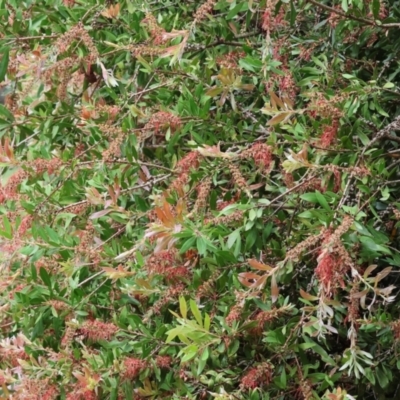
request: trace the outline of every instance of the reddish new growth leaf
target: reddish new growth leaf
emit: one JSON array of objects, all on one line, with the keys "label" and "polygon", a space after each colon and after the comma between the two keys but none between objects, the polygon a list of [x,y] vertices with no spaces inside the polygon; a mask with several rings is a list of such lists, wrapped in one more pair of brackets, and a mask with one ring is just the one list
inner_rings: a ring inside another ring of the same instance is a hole
[{"label": "reddish new growth leaf", "polygon": [[88,339],[93,341],[104,340],[110,340],[115,334],[118,330],[118,327],[111,323],[105,323],[98,320],[89,320],[84,322],[83,326],[81,328],[83,335]]},{"label": "reddish new growth leaf", "polygon": [[99,397],[96,394],[95,388],[96,388],[101,379],[100,375],[92,372],[86,367],[84,367],[84,375],[78,372],[73,372],[73,375],[77,378],[78,382],[77,383],[71,392],[67,395],[66,400],[95,400]]},{"label": "reddish new growth leaf", "polygon": [[49,379],[35,380],[24,377],[20,385],[18,385],[17,392],[18,397],[15,397],[21,400],[54,400],[58,397],[59,392],[58,388],[54,385],[49,384]]},{"label": "reddish new growth leaf", "polygon": [[0,355],[2,359],[8,362],[11,366],[16,367],[20,366],[18,360],[25,360],[29,358],[28,354],[25,351],[25,344],[29,342],[24,335],[20,334],[18,336],[10,338],[5,339],[0,342]]},{"label": "reddish new growth leaf", "polygon": [[124,367],[123,378],[131,380],[137,377],[141,371],[145,369],[147,366],[147,361],[143,360],[137,358],[131,357],[130,358],[126,358],[123,363]]}]

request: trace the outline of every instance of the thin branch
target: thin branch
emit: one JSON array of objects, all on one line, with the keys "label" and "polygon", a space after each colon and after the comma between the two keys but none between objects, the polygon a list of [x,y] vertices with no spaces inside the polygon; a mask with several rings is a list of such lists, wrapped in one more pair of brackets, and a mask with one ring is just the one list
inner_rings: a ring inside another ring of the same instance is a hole
[{"label": "thin branch", "polygon": [[307,0],[308,2],[313,4],[316,6],[332,13],[334,13],[348,19],[354,20],[362,23],[368,25],[379,28],[384,28],[382,29],[391,28],[396,28],[394,27],[400,28],[400,23],[394,23],[378,24],[376,21],[360,17],[357,17],[353,15],[346,14],[346,13],[326,5],[318,2],[314,0]]},{"label": "thin branch", "polygon": [[389,134],[385,134],[382,138],[383,139],[393,141],[399,143],[400,143],[400,137],[394,136]]},{"label": "thin branch", "polygon": [[[124,194],[137,189],[154,186],[157,183],[165,180],[169,178],[172,174],[170,173],[168,174],[162,175],[153,179],[151,179],[146,182],[120,191],[120,194]],[[83,204],[85,204],[89,202],[90,201],[86,199],[63,207],[58,210],[58,213],[64,211],[69,208]]]},{"label": "thin branch", "polygon": [[31,36],[23,37],[5,38],[7,39],[18,42],[19,41],[26,41],[38,39],[56,38],[60,35],[56,34],[52,34],[54,35],[47,35]]},{"label": "thin branch", "polygon": [[[326,10],[332,13],[334,13],[343,17],[351,19],[368,25],[377,26],[375,22],[375,21],[358,17],[351,15],[346,14],[346,13],[341,11],[334,8],[318,2],[314,0],[306,0],[309,2],[315,5],[316,6]],[[382,25],[379,26],[382,27]]]}]

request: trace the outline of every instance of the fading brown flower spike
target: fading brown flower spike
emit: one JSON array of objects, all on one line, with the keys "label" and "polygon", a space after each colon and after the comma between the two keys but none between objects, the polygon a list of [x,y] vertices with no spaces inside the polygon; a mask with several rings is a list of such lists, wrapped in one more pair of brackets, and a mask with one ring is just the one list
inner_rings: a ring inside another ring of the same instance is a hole
[{"label": "fading brown flower spike", "polygon": [[198,186],[198,196],[194,206],[193,209],[192,213],[195,213],[202,209],[206,208],[207,204],[208,196],[211,188],[212,180],[209,176]]},{"label": "fading brown flower spike", "polygon": [[233,178],[234,181],[239,190],[242,190],[247,191],[247,183],[245,179],[241,173],[239,167],[231,163],[229,163],[228,167],[232,174]]},{"label": "fading brown flower spike", "polygon": [[393,332],[395,340],[398,341],[400,341],[400,320],[397,320],[390,323],[390,326]]},{"label": "fading brown flower spike", "polygon": [[286,259],[290,260],[294,260],[298,259],[303,252],[304,251],[315,245],[322,239],[324,235],[326,230],[324,228],[319,234],[310,236],[306,239],[298,244],[292,249],[287,252]]},{"label": "fading brown flower spike", "polygon": [[230,223],[237,222],[243,220],[244,216],[244,212],[240,210],[238,210],[229,215],[212,218],[208,218],[204,220],[204,223],[206,224],[219,225],[217,224],[224,225],[229,225]]},{"label": "fading brown flower spike", "polygon": [[145,18],[141,21],[141,23],[147,25],[148,28],[153,41],[154,46],[155,45],[160,45],[164,43],[168,40],[166,34],[165,36],[166,31],[158,25],[156,18],[150,13],[147,13]]}]

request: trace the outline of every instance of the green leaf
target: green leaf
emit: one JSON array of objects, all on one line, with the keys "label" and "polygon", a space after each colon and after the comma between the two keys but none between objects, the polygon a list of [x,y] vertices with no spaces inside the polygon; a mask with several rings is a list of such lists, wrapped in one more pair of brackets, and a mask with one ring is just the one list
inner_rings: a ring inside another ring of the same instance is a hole
[{"label": "green leaf", "polygon": [[332,211],[327,201],[326,200],[325,196],[318,191],[315,192],[316,198],[317,200],[320,205],[326,210],[330,212]]},{"label": "green leaf", "polygon": [[196,244],[197,250],[200,255],[204,255],[206,254],[207,246],[205,240],[204,241],[203,237],[199,236],[198,238],[197,236]]},{"label": "green leaf", "polygon": [[207,360],[200,359],[199,361],[198,359],[197,365],[197,369],[196,373],[198,377],[201,373],[202,373],[207,363]]},{"label": "green leaf", "polygon": [[375,371],[376,376],[379,383],[379,384],[383,389],[387,387],[389,383],[389,381],[386,375],[382,370],[382,369],[378,367]]},{"label": "green leaf", "polygon": [[373,15],[375,20],[379,19],[379,15],[380,7],[381,5],[380,0],[373,0],[372,3],[372,9]]},{"label": "green leaf", "polygon": [[7,215],[3,215],[3,223],[4,231],[1,232],[5,232],[4,233],[3,237],[4,236],[9,239],[12,239],[13,235],[13,231],[12,226],[9,220],[6,216]]},{"label": "green leaf", "polygon": [[228,236],[227,246],[229,249],[232,248],[232,247],[236,241],[238,241],[240,237],[242,228],[239,228],[234,231]]},{"label": "green leaf", "polygon": [[293,27],[294,27],[296,21],[297,13],[295,6],[295,2],[294,0],[290,0],[290,26]]},{"label": "green leaf", "polygon": [[211,323],[210,317],[208,313],[205,313],[204,322],[204,326],[205,330],[209,331],[210,327],[210,323]]},{"label": "green leaf", "polygon": [[228,356],[230,357],[234,356],[237,352],[240,346],[240,341],[237,339],[235,339],[230,345],[228,349]]},{"label": "green leaf", "polygon": [[201,314],[198,308],[197,304],[194,300],[190,299],[189,301],[191,310],[198,324],[202,327],[203,327],[203,324]]},{"label": "green leaf", "polygon": [[51,289],[51,280],[49,275],[47,271],[42,267],[41,266],[39,273],[42,280],[45,284],[47,286]]},{"label": "green leaf", "polygon": [[300,198],[308,202],[317,203],[319,202],[317,197],[316,193],[305,193],[301,195],[300,194]]},{"label": "green leaf", "polygon": [[185,319],[187,319],[187,304],[185,298],[182,296],[179,297],[180,310],[181,316]]},{"label": "green leaf", "polygon": [[181,361],[183,362],[181,363],[187,362],[194,358],[197,354],[198,352],[198,348],[195,344],[191,344],[183,350],[185,354]]},{"label": "green leaf", "polygon": [[9,47],[5,47],[1,49],[0,54],[2,54],[2,55],[0,63],[0,81],[1,83],[4,79],[6,75],[9,62],[9,53],[10,49]]},{"label": "green leaf", "polygon": [[246,2],[240,2],[237,4],[231,9],[228,13],[226,17],[227,20],[231,20],[232,19],[240,12],[248,10],[248,3]]}]

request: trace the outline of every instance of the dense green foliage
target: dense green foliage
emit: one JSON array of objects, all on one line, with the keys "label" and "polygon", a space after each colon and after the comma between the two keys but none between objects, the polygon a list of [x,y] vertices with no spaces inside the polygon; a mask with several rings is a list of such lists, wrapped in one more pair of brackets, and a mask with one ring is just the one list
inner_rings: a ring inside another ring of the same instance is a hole
[{"label": "dense green foliage", "polygon": [[400,98],[399,55],[400,5],[394,0],[259,0],[158,1],[43,0],[0,0],[0,92],[4,98],[0,110],[0,237],[1,256],[0,273],[0,399],[83,399],[377,399],[394,398],[399,389],[400,365],[397,356],[400,333],[398,286],[400,251],[397,229],[400,219],[400,147],[398,107]]}]

